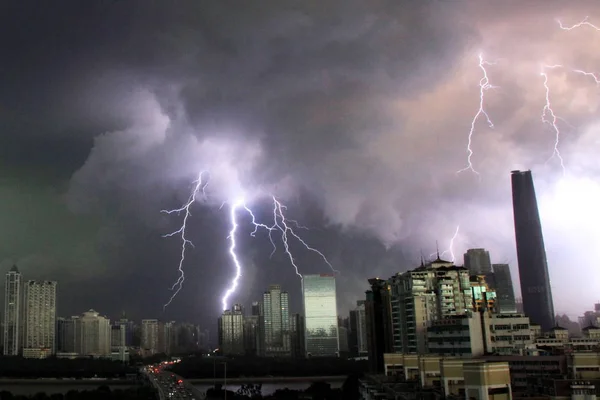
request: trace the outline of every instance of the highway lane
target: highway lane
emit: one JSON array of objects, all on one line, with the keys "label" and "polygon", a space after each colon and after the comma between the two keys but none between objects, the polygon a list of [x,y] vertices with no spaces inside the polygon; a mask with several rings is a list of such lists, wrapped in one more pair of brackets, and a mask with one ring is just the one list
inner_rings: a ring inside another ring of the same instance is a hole
[{"label": "highway lane", "polygon": [[205,394],[179,376],[163,368],[162,366],[156,366],[152,365],[144,368],[143,372],[149,379],[152,384],[158,391],[160,400],[203,400],[206,398]]}]

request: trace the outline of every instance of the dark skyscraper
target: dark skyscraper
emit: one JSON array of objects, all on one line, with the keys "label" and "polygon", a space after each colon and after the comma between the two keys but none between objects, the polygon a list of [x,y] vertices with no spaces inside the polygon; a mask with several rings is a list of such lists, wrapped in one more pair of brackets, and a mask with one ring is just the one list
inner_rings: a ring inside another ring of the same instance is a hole
[{"label": "dark skyscraper", "polygon": [[524,313],[535,323],[540,324],[542,330],[547,331],[554,327],[554,310],[545,250],[535,191],[531,171],[512,171],[511,176],[512,183],[513,205],[517,254]]},{"label": "dark skyscraper", "polygon": [[492,267],[490,259],[490,255],[488,251],[481,249],[468,249],[464,256],[464,267],[468,269],[472,275],[484,275],[492,272]]},{"label": "dark skyscraper", "polygon": [[504,313],[513,314],[517,312],[514,291],[509,264],[493,264],[493,273],[486,274],[486,280],[496,290],[497,298],[497,308],[500,313]]},{"label": "dark skyscraper", "polygon": [[371,290],[366,291],[365,312],[368,359],[370,371],[376,373],[380,373],[384,371],[384,353],[389,353],[393,352],[392,320],[391,315],[391,295],[389,286],[387,281],[377,278],[369,279]]}]

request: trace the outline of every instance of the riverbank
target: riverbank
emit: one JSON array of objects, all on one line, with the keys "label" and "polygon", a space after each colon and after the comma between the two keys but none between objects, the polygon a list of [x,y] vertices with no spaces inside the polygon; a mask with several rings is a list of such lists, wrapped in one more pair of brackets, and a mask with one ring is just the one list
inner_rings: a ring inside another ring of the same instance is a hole
[{"label": "riverbank", "polygon": [[137,381],[129,379],[72,379],[66,378],[46,379],[42,378],[38,379],[16,378],[0,378],[0,387],[8,385],[93,385],[97,386],[108,385],[112,386],[127,385],[131,386],[132,385],[137,384]]},{"label": "riverbank", "polygon": [[309,382],[307,383],[327,381],[328,382],[342,382],[346,380],[347,376],[343,375],[336,375],[334,376],[319,376],[297,377],[280,377],[274,376],[252,377],[243,377],[229,378],[225,379],[221,377],[217,378],[200,378],[184,379],[189,383],[195,385],[204,385],[216,383],[219,384],[243,384],[274,383],[296,383]]}]

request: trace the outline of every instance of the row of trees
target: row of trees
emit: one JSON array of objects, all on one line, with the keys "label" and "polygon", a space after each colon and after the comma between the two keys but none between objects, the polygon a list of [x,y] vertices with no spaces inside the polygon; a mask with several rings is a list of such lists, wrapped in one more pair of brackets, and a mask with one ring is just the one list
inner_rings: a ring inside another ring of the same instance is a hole
[{"label": "row of trees", "polygon": [[3,400],[156,400],[156,392],[152,387],[146,386],[141,386],[136,388],[111,390],[108,386],[101,386],[95,390],[77,391],[70,391],[63,395],[59,393],[48,395],[44,393],[39,393],[32,396],[21,396],[13,395],[9,392],[5,391],[0,391],[0,399]]},{"label": "row of trees", "polygon": [[0,376],[4,378],[58,378],[62,377],[85,378],[90,378],[95,376],[109,378],[119,378],[124,377],[128,374],[137,373],[137,369],[119,362],[106,359],[94,359],[90,358],[68,359],[49,358],[45,359],[26,359],[19,357],[0,357]]},{"label": "row of trees", "polygon": [[185,359],[180,363],[173,365],[172,370],[176,373],[188,379],[198,378],[211,378],[215,376],[220,377],[224,375],[224,367],[223,362],[227,362],[227,377],[258,377],[271,375],[284,377],[323,376],[363,374],[368,368],[366,361],[356,361],[337,358],[289,359],[259,358],[241,358],[219,359],[211,357]]},{"label": "row of trees", "polygon": [[281,389],[271,395],[263,396],[261,392],[261,385],[243,385],[237,392],[227,391],[226,397],[221,385],[217,385],[214,389],[207,390],[207,400],[227,399],[238,400],[291,400],[306,399],[308,395],[312,400],[358,400],[360,397],[358,379],[358,375],[351,375],[346,380],[340,389],[332,389],[329,383],[321,382],[315,382],[309,388],[304,391],[299,390]]}]

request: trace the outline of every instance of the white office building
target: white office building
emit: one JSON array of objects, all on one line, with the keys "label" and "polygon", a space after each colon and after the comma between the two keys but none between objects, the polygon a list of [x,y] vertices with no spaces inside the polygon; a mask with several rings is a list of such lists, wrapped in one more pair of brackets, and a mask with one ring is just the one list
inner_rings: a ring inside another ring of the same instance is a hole
[{"label": "white office building", "polygon": [[4,355],[11,356],[15,356],[19,354],[20,346],[20,338],[21,332],[20,328],[21,304],[21,275],[15,264],[6,275],[5,286],[5,299],[3,341]]},{"label": "white office building", "polygon": [[75,319],[75,349],[78,354],[82,356],[105,357],[111,357],[111,331],[110,320],[92,309],[83,313],[79,318]]},{"label": "white office building", "polygon": [[29,280],[24,286],[24,315],[23,356],[26,358],[43,358],[47,357],[55,352],[56,340],[56,291],[57,283],[53,281],[39,281]]}]

